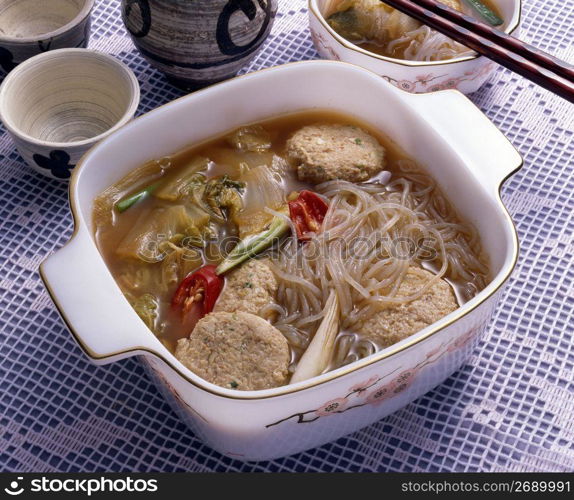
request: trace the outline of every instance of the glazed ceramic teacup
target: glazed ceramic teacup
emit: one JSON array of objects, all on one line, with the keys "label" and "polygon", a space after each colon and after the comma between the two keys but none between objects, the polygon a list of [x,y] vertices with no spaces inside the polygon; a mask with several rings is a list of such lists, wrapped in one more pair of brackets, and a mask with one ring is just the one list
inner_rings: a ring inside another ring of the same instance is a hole
[{"label": "glazed ceramic teacup", "polygon": [[277,0],[122,0],[122,16],[127,29],[138,49],[151,65],[162,71],[173,84],[186,89],[195,89],[233,76],[254,57],[269,33],[277,10]]},{"label": "glazed ceramic teacup", "polygon": [[60,49],[35,56],[15,68],[5,79],[0,88],[0,118],[24,160],[35,170],[52,178],[67,179],[83,154],[96,143],[132,119],[139,103],[140,91],[138,81],[130,69],[112,56],[86,49]]},{"label": "glazed ceramic teacup", "polygon": [[90,32],[90,15],[95,0],[0,0],[0,66],[7,72],[11,71],[16,65],[35,55],[55,49],[87,46]]}]

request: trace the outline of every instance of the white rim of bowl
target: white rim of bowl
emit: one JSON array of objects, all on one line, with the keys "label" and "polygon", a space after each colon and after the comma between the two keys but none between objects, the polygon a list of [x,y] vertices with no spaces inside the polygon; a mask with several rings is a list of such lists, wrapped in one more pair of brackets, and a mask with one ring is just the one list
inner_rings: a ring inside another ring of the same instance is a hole
[{"label": "white rim of bowl", "polygon": [[37,42],[56,37],[57,36],[80,24],[90,15],[95,3],[95,0],[86,0],[84,5],[78,14],[70,21],[56,30],[49,32],[40,34],[30,37],[11,37],[3,35],[0,35],[0,42],[9,42],[15,44],[25,44]]},{"label": "white rim of bowl", "polygon": [[[98,362],[120,356],[130,357],[147,353],[160,360],[188,383],[205,392],[231,400],[254,401],[283,397],[322,385],[378,363],[423,342],[461,319],[470,315],[501,291],[516,268],[519,252],[518,232],[509,212],[500,195],[501,188],[509,178],[522,168],[524,163],[521,156],[521,163],[503,179],[498,184],[494,200],[501,207],[503,216],[511,228],[512,240],[512,261],[504,274],[500,271],[487,287],[495,281],[500,280],[496,286],[470,307],[466,303],[451,314],[457,313],[451,320],[442,319],[428,327],[429,331],[421,337],[416,332],[412,337],[417,337],[398,347],[391,346],[360,360],[301,382],[299,387],[292,388],[291,384],[274,388],[255,391],[235,391],[217,386],[202,379],[196,381],[190,376],[191,370],[184,368],[183,370],[177,366],[178,361],[173,354],[166,356],[157,351],[142,347],[126,349],[102,355],[93,352],[76,332],[68,318],[65,309],[61,304],[44,275],[43,268],[47,258],[40,264],[39,273],[51,299],[72,336],[89,359]],[[80,175],[90,155],[94,153],[95,148],[86,153],[73,170],[69,185],[70,209],[74,224],[74,230],[65,246],[71,243],[73,239],[83,231],[90,233],[80,212],[77,196],[77,186]],[[368,71],[354,64],[341,61],[315,60],[286,63],[280,67],[313,64],[324,64],[345,65],[361,71]],[[278,70],[278,66],[258,70],[235,77],[231,80],[249,79],[261,74]],[[188,93],[149,112],[155,112],[161,108],[175,105],[175,103],[190,98]],[[195,93],[204,93],[213,88],[228,84],[229,80],[214,84]],[[444,89],[440,93],[460,93],[453,89]],[[415,95],[394,87],[396,91],[415,97]],[[142,115],[135,120],[142,120],[147,115]],[[417,98],[425,95],[420,93]]]},{"label": "white rim of bowl", "polygon": [[[349,41],[337,33],[328,23],[320,10],[316,0],[308,0],[308,9],[310,14],[314,15],[321,24],[336,42],[348,49],[379,60],[408,67],[416,67],[439,66],[469,61],[484,57],[476,52],[472,55],[439,61],[412,61],[393,58],[371,52]],[[522,14],[522,0],[514,0],[515,4],[515,9],[507,27],[503,30],[506,34],[512,34],[520,25]]]},{"label": "white rim of bowl", "polygon": [[[79,48],[65,48],[46,52],[28,59],[19,65],[9,73],[0,86],[0,119],[10,133],[35,145],[58,149],[83,146],[98,142],[105,137],[120,128],[131,120],[135,114],[140,102],[140,89],[139,82],[131,69],[124,63],[112,56],[95,50]],[[5,87],[13,80],[18,77],[19,73],[35,63],[40,59],[58,58],[71,53],[77,53],[96,58],[121,70],[131,83],[132,92],[129,105],[120,118],[115,124],[100,134],[80,141],[66,142],[59,142],[43,141],[20,130],[4,112]]]}]

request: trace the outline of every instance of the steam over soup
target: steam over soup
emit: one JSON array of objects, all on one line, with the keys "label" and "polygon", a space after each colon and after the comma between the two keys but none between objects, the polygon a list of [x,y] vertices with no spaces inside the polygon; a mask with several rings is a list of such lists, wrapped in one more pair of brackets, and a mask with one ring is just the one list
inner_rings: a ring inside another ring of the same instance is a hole
[{"label": "steam over soup", "polygon": [[123,293],[146,325],[185,366],[212,383],[238,390],[259,390],[300,381],[358,360],[407,337],[447,315],[482,290],[490,276],[475,228],[461,220],[430,177],[390,140],[351,118],[322,110],[292,115],[245,127],[172,156],[148,162],[96,197],[94,215],[98,246]]},{"label": "steam over soup", "polygon": [[[406,60],[421,61],[439,61],[473,54],[471,50],[405,14],[377,0],[325,0],[323,14],[330,26],[340,35],[364,49],[379,55]],[[448,6],[494,26],[502,25],[503,21],[495,4],[489,0],[439,0]]]}]

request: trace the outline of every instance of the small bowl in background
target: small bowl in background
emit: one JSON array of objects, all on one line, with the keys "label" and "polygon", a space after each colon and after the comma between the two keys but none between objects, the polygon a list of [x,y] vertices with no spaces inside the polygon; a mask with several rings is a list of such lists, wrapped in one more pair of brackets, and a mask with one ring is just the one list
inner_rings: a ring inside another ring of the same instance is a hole
[{"label": "small bowl in background", "polygon": [[[400,89],[413,93],[423,93],[449,89],[456,89],[466,94],[471,93],[479,89],[493,73],[497,66],[492,60],[476,54],[440,61],[412,61],[392,58],[370,52],[347,40],[334,31],[327,22],[323,14],[333,0],[309,0],[310,31],[315,46],[321,57],[355,64],[376,73]],[[521,0],[496,0],[496,4],[504,18],[503,32],[517,36],[521,17]]]},{"label": "small bowl in background", "polygon": [[31,167],[42,174],[53,178],[66,179],[70,177],[71,171],[84,153],[99,141],[132,119],[139,103],[140,93],[138,81],[133,73],[126,65],[109,55],[86,49],[61,49],[38,55],[26,61],[13,70],[5,79],[0,88],[0,118],[13,139],[20,154]]},{"label": "small bowl in background", "polygon": [[90,33],[90,16],[95,0],[0,0],[0,66],[7,72],[25,60],[40,53],[55,49],[87,46]]}]

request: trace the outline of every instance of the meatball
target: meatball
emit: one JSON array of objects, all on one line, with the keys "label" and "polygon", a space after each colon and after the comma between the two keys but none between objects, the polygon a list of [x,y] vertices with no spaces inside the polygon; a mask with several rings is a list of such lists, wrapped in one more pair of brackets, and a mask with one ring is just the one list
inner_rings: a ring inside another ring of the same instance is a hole
[{"label": "meatball", "polygon": [[263,307],[275,301],[275,296],[278,286],[277,280],[274,274],[266,263],[266,260],[250,260],[239,268],[228,275],[226,279],[226,283],[225,287],[217,301],[214,311],[223,311],[230,312],[241,311],[258,315]]},{"label": "meatball", "polygon": [[[375,314],[362,324],[357,332],[363,338],[373,342],[382,348],[392,345],[434,323],[457,308],[458,306],[452,287],[445,281],[440,279],[421,297],[408,303],[399,305],[391,305],[387,308]],[[418,267],[410,267],[396,295],[402,297],[414,294],[434,276],[429,272]]]},{"label": "meatball", "polygon": [[339,179],[351,182],[361,182],[369,179],[384,169],[385,165],[385,150],[373,136],[358,127],[347,125],[318,124],[304,127],[296,132],[287,142],[287,150],[289,157],[297,163],[297,171],[299,180],[316,184],[330,180]]},{"label": "meatball", "polygon": [[258,390],[276,387],[286,384],[288,380],[288,366],[290,362],[290,354],[287,341],[279,330],[263,319],[250,313],[240,312],[215,312],[207,315],[199,321],[188,339],[180,339],[177,344],[175,355],[178,360],[195,373],[206,380],[222,387],[243,390]]}]

